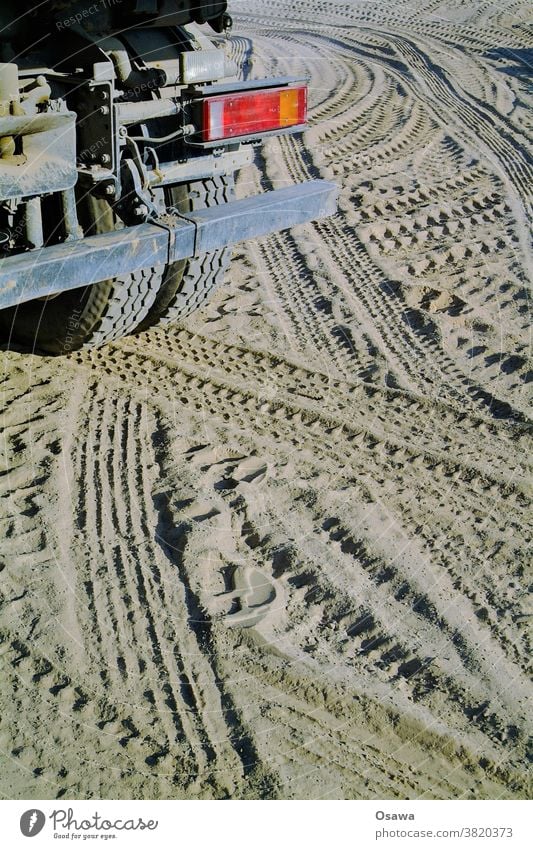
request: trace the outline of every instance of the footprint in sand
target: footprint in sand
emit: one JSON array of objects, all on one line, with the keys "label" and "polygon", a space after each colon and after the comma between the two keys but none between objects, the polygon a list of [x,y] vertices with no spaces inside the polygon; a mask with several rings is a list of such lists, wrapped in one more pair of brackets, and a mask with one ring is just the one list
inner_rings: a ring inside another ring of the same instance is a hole
[{"label": "footprint in sand", "polygon": [[[222,482],[218,480],[215,488],[220,489],[232,488],[242,482],[259,483],[264,480],[269,470],[269,464],[256,456],[225,456],[216,446],[208,445],[199,445],[189,450],[186,454],[187,460],[204,471],[215,469],[214,474],[218,474],[221,466],[225,466],[225,476]],[[224,486],[220,484],[229,481],[233,482],[233,486]]]},{"label": "footprint in sand", "polygon": [[238,567],[233,577],[234,586],[231,595],[238,600],[240,606],[238,611],[228,614],[225,618],[226,624],[230,627],[252,627],[259,623],[269,611],[277,595],[273,582],[262,572],[254,567]]},{"label": "footprint in sand", "polygon": [[265,478],[268,470],[268,466],[266,462],[261,461],[259,458],[251,456],[240,463],[233,472],[233,477],[238,481],[252,482],[259,483]]},{"label": "footprint in sand", "polygon": [[202,500],[193,501],[193,502],[183,509],[183,515],[197,522],[201,522],[214,517],[220,514],[221,510],[211,502]]},{"label": "footprint in sand", "polygon": [[252,456],[235,465],[227,466],[225,472],[225,476],[214,484],[216,490],[222,490],[235,489],[241,484],[252,484],[257,485],[264,481],[269,471],[269,464],[256,457]]}]

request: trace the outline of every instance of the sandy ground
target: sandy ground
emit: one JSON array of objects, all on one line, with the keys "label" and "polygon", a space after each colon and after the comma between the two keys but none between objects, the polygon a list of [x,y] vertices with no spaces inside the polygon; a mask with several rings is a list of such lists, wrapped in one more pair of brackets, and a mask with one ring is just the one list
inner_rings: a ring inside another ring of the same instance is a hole
[{"label": "sandy ground", "polygon": [[1,386],[4,409],[1,465],[1,794],[17,798],[522,798],[528,794],[527,745],[529,700],[528,513],[528,217],[531,201],[526,80],[528,3],[431,1],[353,2],[233,2],[236,24],[229,48],[247,75],[305,73],[311,76],[311,127],[305,136],[270,140],[238,183],[241,196],[322,175],[341,184],[338,216],[237,248],[227,284],[203,311],[180,327],[155,330],[94,352],[57,360],[6,351]]}]

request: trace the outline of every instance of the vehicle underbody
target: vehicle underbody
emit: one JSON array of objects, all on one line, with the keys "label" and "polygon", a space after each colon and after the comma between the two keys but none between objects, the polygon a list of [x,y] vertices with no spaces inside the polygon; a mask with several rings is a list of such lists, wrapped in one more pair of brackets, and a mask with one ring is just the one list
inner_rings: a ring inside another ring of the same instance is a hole
[{"label": "vehicle underbody", "polygon": [[[0,12],[2,36],[0,74],[0,323],[8,339],[54,353],[100,345],[156,323],[178,321],[197,308],[223,279],[233,244],[336,212],[336,186],[320,179],[241,200],[234,200],[234,174],[252,161],[255,147],[268,135],[305,130],[307,89],[304,80],[291,78],[239,81],[237,67],[226,57],[222,35],[231,25],[225,2],[199,3],[169,0],[96,0],[95,4],[54,2],[37,5],[9,2]],[[198,26],[209,23],[211,36]]]}]

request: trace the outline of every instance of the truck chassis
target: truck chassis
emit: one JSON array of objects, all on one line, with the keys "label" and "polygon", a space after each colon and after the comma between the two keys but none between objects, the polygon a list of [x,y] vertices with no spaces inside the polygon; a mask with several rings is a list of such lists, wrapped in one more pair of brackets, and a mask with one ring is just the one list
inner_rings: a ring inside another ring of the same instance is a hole
[{"label": "truck chassis", "polygon": [[[232,26],[225,2],[203,3],[156,0],[103,0],[90,5],[52,1],[34,6],[26,2],[0,12],[0,207],[0,325],[9,339],[53,354],[99,346],[150,325],[178,321],[199,307],[224,278],[233,244],[335,213],[337,186],[320,179],[235,201],[234,174],[253,160],[254,148],[270,135],[303,131],[306,125],[307,91],[305,80],[290,78],[239,81],[237,67],[225,56],[223,35]],[[199,26],[210,23],[211,37]]]}]

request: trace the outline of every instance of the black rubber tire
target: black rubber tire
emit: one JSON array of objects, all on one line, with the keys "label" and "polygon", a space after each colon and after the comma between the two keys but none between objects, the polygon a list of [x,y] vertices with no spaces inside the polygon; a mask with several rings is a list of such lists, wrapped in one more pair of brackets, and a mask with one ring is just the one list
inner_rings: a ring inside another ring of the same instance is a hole
[{"label": "black rubber tire", "polygon": [[[64,354],[84,348],[95,348],[122,337],[133,330],[146,316],[154,300],[165,274],[165,266],[158,266],[104,281],[90,286],[69,291],[47,299],[34,300],[0,312],[0,325],[9,343],[15,342],[30,346],[35,350],[56,354]],[[106,232],[115,228],[115,220],[110,207],[105,201],[91,198],[84,205],[84,229],[87,234]]]},{"label": "black rubber tire", "polygon": [[[156,324],[167,324],[178,322],[200,307],[223,281],[231,259],[231,248],[224,248],[187,260],[178,262],[169,266],[155,299],[146,317],[139,325],[137,330],[143,330]],[[167,203],[182,213],[219,205],[231,201],[235,196],[233,175],[214,177],[179,186],[169,191],[167,197]]]},{"label": "black rubber tire", "polygon": [[[146,268],[134,273],[63,293],[48,299],[34,300],[0,312],[0,326],[9,343],[17,342],[48,353],[65,354],[75,350],[99,347],[135,331],[143,330],[155,324],[166,324],[181,320],[199,307],[223,280],[231,258],[231,249],[226,248],[165,266]],[[170,189],[166,194],[165,203],[184,213],[228,202],[234,197],[234,177],[214,177]],[[85,203],[83,224],[86,235],[114,230],[115,223],[110,206],[104,201],[91,198]]]}]

